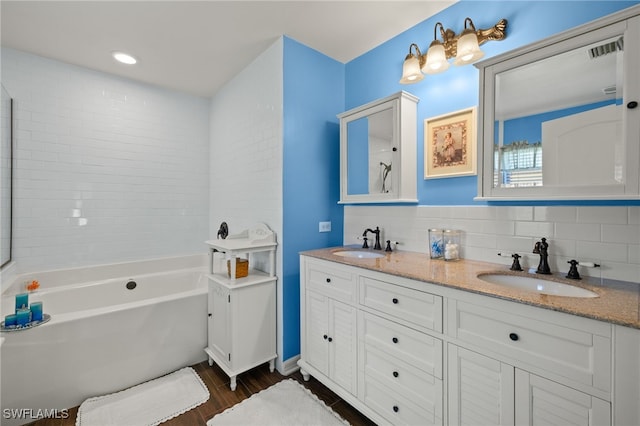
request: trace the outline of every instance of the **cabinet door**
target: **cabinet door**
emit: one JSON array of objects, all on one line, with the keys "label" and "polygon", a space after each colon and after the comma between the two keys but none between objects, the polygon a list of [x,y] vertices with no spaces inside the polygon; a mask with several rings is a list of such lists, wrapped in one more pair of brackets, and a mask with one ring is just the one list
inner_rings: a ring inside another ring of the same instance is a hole
[{"label": "cabinet door", "polygon": [[304,351],[304,357],[307,362],[327,376],[329,372],[328,364],[329,360],[328,353],[329,349],[328,345],[329,329],[328,302],[330,298],[312,291],[307,291],[305,304],[306,306],[305,321],[306,347]]},{"label": "cabinet door", "polygon": [[209,281],[208,304],[209,313],[208,324],[208,345],[210,350],[219,357],[217,359],[228,361],[230,350],[230,335],[231,331],[230,316],[230,306],[229,291],[223,286],[211,280]]},{"label": "cabinet door", "polygon": [[496,360],[450,344],[448,348],[448,412],[450,425],[514,425],[514,367]]},{"label": "cabinet door", "polygon": [[611,424],[611,408],[610,403],[600,399],[521,370],[516,369],[515,403],[516,425],[547,425],[554,424],[584,426],[605,426]]},{"label": "cabinet door", "polygon": [[357,363],[357,338],[356,334],[357,328],[356,323],[357,313],[355,308],[349,305],[333,300],[329,299],[329,335],[328,339],[329,345],[329,374],[330,378],[351,393],[355,393],[357,377],[356,373]]}]

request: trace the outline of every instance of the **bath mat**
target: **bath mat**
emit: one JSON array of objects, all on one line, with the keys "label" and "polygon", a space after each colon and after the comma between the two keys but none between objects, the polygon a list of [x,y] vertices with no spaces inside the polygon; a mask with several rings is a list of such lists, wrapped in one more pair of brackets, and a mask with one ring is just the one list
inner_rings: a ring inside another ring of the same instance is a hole
[{"label": "bath mat", "polygon": [[254,425],[265,426],[277,426],[345,425],[350,425],[323,402],[298,382],[292,379],[286,379],[258,393],[215,416],[207,422],[207,426],[237,425],[248,426]]},{"label": "bath mat", "polygon": [[126,425],[131,426],[147,426],[156,425],[179,415],[209,400],[209,391],[195,371],[190,366],[164,376],[132,387],[122,391],[98,397],[89,398],[80,405],[76,420],[76,426],[105,426],[109,425],[118,426]]}]

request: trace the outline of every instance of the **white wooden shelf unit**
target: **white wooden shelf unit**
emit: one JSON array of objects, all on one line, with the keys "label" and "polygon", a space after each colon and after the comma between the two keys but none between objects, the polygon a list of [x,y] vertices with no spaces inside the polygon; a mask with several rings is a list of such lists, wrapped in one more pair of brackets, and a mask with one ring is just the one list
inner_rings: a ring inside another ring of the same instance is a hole
[{"label": "white wooden shelf unit", "polygon": [[[276,343],[276,234],[264,224],[260,223],[251,228],[226,239],[206,240],[210,253],[210,268],[208,278],[208,342],[205,351],[209,358],[209,365],[217,364],[230,378],[230,389],[236,390],[236,375],[269,361],[270,371],[274,372],[276,355]],[[236,278],[236,260],[239,258],[249,259],[249,271],[246,277]],[[268,258],[263,271],[251,266],[256,263],[253,255],[266,252]],[[216,259],[216,254],[222,255],[224,259]],[[226,270],[228,260],[230,273]]]}]

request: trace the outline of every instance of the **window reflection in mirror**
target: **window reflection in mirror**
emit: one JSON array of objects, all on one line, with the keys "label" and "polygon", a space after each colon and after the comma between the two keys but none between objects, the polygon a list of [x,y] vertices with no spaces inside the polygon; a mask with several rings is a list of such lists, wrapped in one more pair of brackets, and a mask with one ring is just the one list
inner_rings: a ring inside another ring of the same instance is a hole
[{"label": "window reflection in mirror", "polygon": [[[494,159],[493,188],[511,188],[541,186],[601,184],[605,182],[614,184],[622,179],[623,154],[622,149],[622,77],[623,37],[618,36],[495,74]],[[579,167],[562,167],[572,161],[580,161]],[[572,170],[571,175],[565,174],[565,170]],[[575,155],[586,152],[590,155]]]},{"label": "window reflection in mirror", "polygon": [[2,86],[1,90],[0,123],[0,138],[1,142],[0,147],[0,267],[6,265],[11,259],[12,204],[12,100],[7,91]]},{"label": "window reflection in mirror", "polygon": [[349,122],[347,126],[347,168],[348,172],[347,191],[348,195],[380,194],[394,192],[391,172],[393,155],[393,110],[389,108]]}]

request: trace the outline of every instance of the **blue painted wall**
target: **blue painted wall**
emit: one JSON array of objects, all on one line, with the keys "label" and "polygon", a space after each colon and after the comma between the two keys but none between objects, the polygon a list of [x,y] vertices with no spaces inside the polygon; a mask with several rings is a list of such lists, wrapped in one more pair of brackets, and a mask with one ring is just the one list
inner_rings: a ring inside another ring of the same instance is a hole
[{"label": "blue painted wall", "polygon": [[[417,43],[424,54],[433,38],[434,27],[437,21],[458,33],[464,30],[464,19],[470,16],[477,28],[491,28],[500,18],[508,19],[507,38],[502,41],[492,41],[482,45],[486,58],[517,48],[639,3],[634,1],[478,1],[463,0],[346,64],[345,87],[345,108],[349,109],[402,90],[407,91],[421,98],[418,107],[418,177],[418,196],[420,205],[464,205],[483,204],[472,199],[477,195],[477,178],[473,176],[423,180],[424,160],[423,139],[424,119],[478,105],[478,70],[472,65],[457,67],[453,65],[444,73],[425,77],[422,81],[412,85],[399,85],[403,61],[411,43]],[[580,204],[593,204],[620,205],[613,202],[584,202]],[[621,205],[638,205],[638,202],[626,202]],[[542,204],[545,205],[570,204],[559,202]]]},{"label": "blue painted wall", "polygon": [[[343,207],[337,204],[339,197],[339,121],[335,115],[344,110],[344,65],[285,36],[284,41],[283,76],[284,80],[283,111],[283,235],[281,239],[283,266],[281,281],[283,288],[283,359],[286,360],[300,353],[300,332],[299,251],[341,245],[343,236]],[[332,230],[328,233],[318,233],[319,221],[332,221]]]}]

